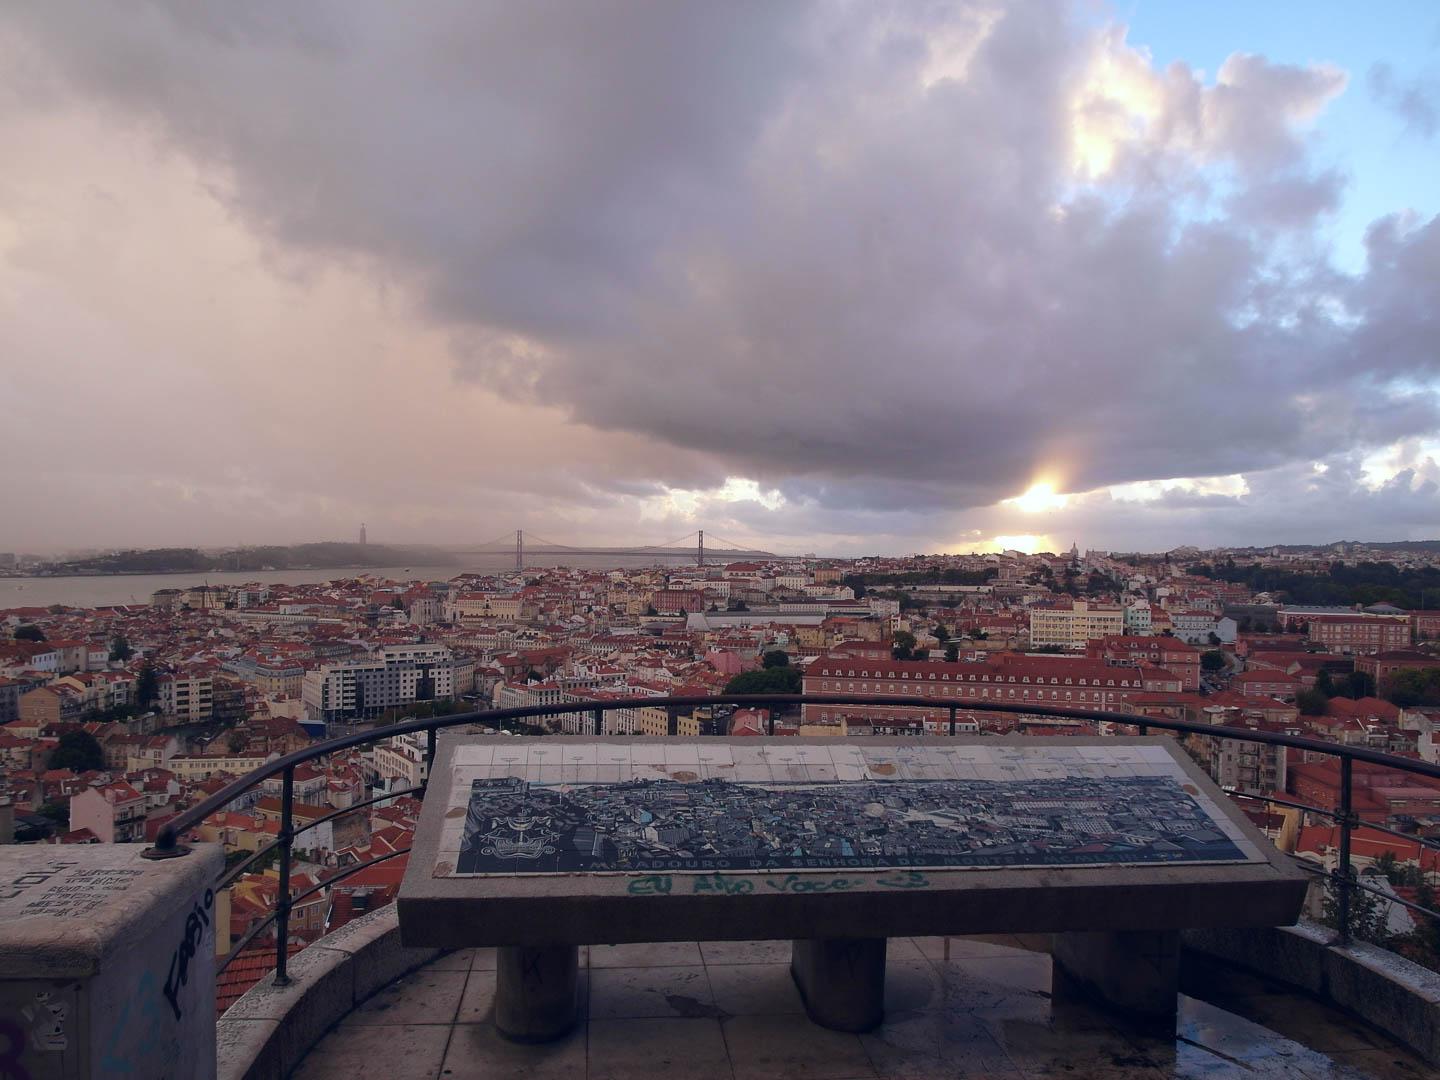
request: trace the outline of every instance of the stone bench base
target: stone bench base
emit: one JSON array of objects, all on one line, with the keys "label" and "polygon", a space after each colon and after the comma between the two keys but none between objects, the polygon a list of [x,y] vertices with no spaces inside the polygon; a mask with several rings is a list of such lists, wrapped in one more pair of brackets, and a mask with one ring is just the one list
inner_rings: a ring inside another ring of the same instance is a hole
[{"label": "stone bench base", "polygon": [[516,1042],[545,1042],[559,1038],[575,1025],[578,1013],[578,945],[533,948],[520,946],[502,947],[497,950],[497,985],[495,1003],[495,1025],[502,1034]]},{"label": "stone bench base", "polygon": [[1054,934],[1052,956],[1057,985],[1068,979],[1070,989],[1125,1015],[1147,1023],[1174,1022],[1178,1005],[1180,931],[1146,931],[1142,932],[1070,932]]},{"label": "stone bench base", "polygon": [[[1179,974],[1179,931],[1155,932],[1068,932],[1055,934],[1052,952],[1058,995],[1062,980],[1067,988],[1144,1024],[1172,1022],[1176,1014]],[[795,939],[792,948],[791,972],[810,1018],[820,1026],[843,1032],[869,1032],[883,1021],[887,939],[880,938]],[[496,1029],[515,1042],[543,1042],[557,1039],[570,1030],[578,1019],[578,946],[557,946],[537,948],[516,946],[497,949]]]},{"label": "stone bench base", "polygon": [[793,942],[791,971],[809,1016],[817,1024],[837,1031],[862,1032],[871,1030],[883,1021],[885,969],[887,938],[838,938],[834,939],[798,939]]}]

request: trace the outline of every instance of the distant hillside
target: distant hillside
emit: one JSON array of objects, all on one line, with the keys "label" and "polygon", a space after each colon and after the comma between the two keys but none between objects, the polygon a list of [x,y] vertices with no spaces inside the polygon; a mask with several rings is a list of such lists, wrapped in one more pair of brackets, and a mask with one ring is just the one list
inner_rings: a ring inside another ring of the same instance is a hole
[{"label": "distant hillside", "polygon": [[455,560],[449,555],[434,549],[403,548],[383,545],[332,542],[284,546],[250,547],[215,553],[192,548],[167,548],[123,551],[84,559],[46,564],[40,572],[53,575],[86,574],[171,573],[308,569],[338,569],[414,565],[455,565]]},{"label": "distant hillside", "polygon": [[1352,545],[1379,550],[1411,552],[1440,552],[1440,540],[1422,540],[1418,541],[1369,542],[1359,541],[1343,541],[1348,545]]},{"label": "distant hillside", "polygon": [[1337,553],[1336,549],[1341,545],[1351,548],[1361,548],[1379,551],[1440,553],[1440,539],[1411,541],[1365,541],[1351,540],[1337,541],[1321,544],[1286,544],[1223,548],[1219,549],[1240,555],[1267,556],[1273,551],[1291,555],[1313,554],[1318,557]]}]

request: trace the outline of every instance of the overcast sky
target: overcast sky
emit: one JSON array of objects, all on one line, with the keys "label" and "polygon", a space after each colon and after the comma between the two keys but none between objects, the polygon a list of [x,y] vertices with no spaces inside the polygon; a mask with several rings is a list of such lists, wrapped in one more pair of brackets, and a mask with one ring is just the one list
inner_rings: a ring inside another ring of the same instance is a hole
[{"label": "overcast sky", "polygon": [[107,5],[48,0],[0,5],[0,410],[0,550],[350,539],[365,520],[372,541],[480,541],[520,528],[559,542],[653,543],[694,531],[780,550],[838,553],[948,551],[999,546],[1134,548],[1440,536],[1440,17],[1433,5],[938,3],[543,3],[170,0]]}]

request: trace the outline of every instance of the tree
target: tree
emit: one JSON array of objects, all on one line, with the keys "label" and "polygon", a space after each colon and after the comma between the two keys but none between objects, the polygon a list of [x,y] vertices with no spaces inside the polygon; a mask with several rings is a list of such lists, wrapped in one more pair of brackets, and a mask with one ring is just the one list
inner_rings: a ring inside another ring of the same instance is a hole
[{"label": "tree", "polygon": [[1440,704],[1440,669],[1411,669],[1398,670],[1386,679],[1383,695],[1392,703],[1402,707]]},{"label": "tree", "polygon": [[1297,697],[1297,704],[1302,715],[1313,716],[1325,715],[1328,707],[1328,697],[1318,689],[1301,690]]},{"label": "tree", "polygon": [[945,661],[952,663],[957,662],[959,658],[959,647],[956,643],[951,643],[946,645],[944,656]]},{"label": "tree", "polygon": [[766,668],[762,670],[746,672],[732,678],[727,685],[724,692],[728,694],[791,694],[800,692],[802,684],[802,676],[799,668],[787,667]]},{"label": "tree", "polygon": [[111,661],[125,662],[134,655],[134,651],[123,634],[117,633],[112,639],[109,657]]},{"label": "tree", "polygon": [[158,675],[152,664],[147,661],[142,667],[137,678],[136,689],[136,702],[143,709],[150,707],[158,697]]},{"label": "tree", "polygon": [[1213,646],[1218,646],[1222,644],[1222,640],[1218,634],[1212,631],[1208,635],[1208,643]]},{"label": "tree", "polygon": [[[1354,939],[1384,946],[1390,936],[1387,929],[1387,919],[1390,903],[1372,892],[1352,887],[1350,894],[1349,929]],[[1339,929],[1338,889],[1335,882],[1327,880],[1323,897],[1321,922],[1327,926]]]},{"label": "tree", "polygon": [[1315,690],[1327,697],[1332,697],[1336,695],[1336,691],[1330,671],[1325,668],[1321,668],[1317,674],[1315,684]]},{"label": "tree", "polygon": [[46,765],[50,769],[69,769],[76,773],[103,769],[105,764],[103,751],[95,737],[82,729],[68,731],[61,735],[56,748],[51,754]]},{"label": "tree", "polygon": [[1225,669],[1228,663],[1227,657],[1223,651],[1217,649],[1204,652],[1201,657],[1201,666],[1203,671],[1216,672]]},{"label": "tree", "polygon": [[650,616],[654,616],[658,614],[657,610],[653,604],[647,604],[645,615]]},{"label": "tree", "polygon": [[951,636],[949,628],[942,623],[937,623],[934,630],[934,635],[943,645]]},{"label": "tree", "polygon": [[46,636],[40,628],[32,624],[24,624],[17,627],[13,634],[14,640],[26,640],[38,643],[42,643],[47,640]]},{"label": "tree", "polygon": [[894,659],[903,660],[908,660],[913,658],[916,642],[914,634],[907,631],[897,631],[894,635],[892,641],[892,655]]},{"label": "tree", "polygon": [[243,733],[238,729],[233,729],[228,733],[227,740],[227,746],[232,754],[238,754],[245,748],[247,740]]},{"label": "tree", "polygon": [[1352,671],[1346,678],[1344,688],[1344,695],[1354,699],[1375,695],[1375,680],[1369,674],[1358,671]]},{"label": "tree", "polygon": [[790,658],[784,650],[775,649],[764,653],[762,660],[763,667],[767,669],[789,667]]}]

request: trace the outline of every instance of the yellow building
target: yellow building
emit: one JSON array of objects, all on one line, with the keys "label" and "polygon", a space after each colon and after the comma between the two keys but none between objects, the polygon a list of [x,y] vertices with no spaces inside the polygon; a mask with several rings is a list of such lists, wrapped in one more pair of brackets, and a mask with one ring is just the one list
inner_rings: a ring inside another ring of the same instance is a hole
[{"label": "yellow building", "polygon": [[524,621],[535,616],[534,606],[526,604],[520,596],[477,592],[460,593],[444,605],[445,619],[454,622],[481,620]]},{"label": "yellow building", "polygon": [[669,735],[669,717],[666,709],[658,706],[646,706],[635,710],[637,720],[640,731],[643,735],[661,737]]},{"label": "yellow building", "polygon": [[189,782],[203,781],[218,773],[226,773],[237,776],[242,776],[258,768],[279,755],[271,753],[266,755],[256,754],[224,755],[173,755],[165,766],[180,779]]},{"label": "yellow building", "polygon": [[1093,604],[1084,600],[1075,600],[1070,608],[1054,607],[1037,607],[1030,610],[1030,647],[1059,647],[1083,652],[1087,641],[1124,633],[1124,612],[1120,606],[1111,604]]}]

